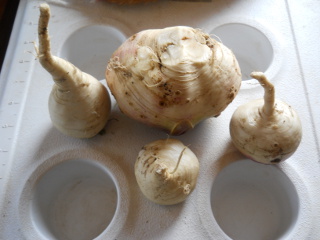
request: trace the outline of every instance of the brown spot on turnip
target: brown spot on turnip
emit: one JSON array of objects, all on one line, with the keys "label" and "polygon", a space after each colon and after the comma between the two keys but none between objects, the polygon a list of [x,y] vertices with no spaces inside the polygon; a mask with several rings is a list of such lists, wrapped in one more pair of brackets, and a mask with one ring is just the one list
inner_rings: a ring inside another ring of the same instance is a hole
[{"label": "brown spot on turnip", "polygon": [[134,41],[135,40],[137,35],[135,34],[131,36],[129,40],[130,41]]},{"label": "brown spot on turnip", "polygon": [[246,123],[246,119],[245,118],[241,118],[240,120],[242,123]]},{"label": "brown spot on turnip", "polygon": [[41,35],[46,34],[47,30],[47,27],[43,27],[40,32],[39,34]]},{"label": "brown spot on turnip", "polygon": [[272,163],[277,163],[281,162],[281,159],[280,158],[276,158],[276,159],[269,161]]},{"label": "brown spot on turnip", "polygon": [[159,105],[162,107],[166,106],[165,105],[165,103],[162,99],[160,102],[159,100]]},{"label": "brown spot on turnip", "polygon": [[104,129],[102,129],[98,134],[102,136],[106,134],[106,130]]},{"label": "brown spot on turnip", "polygon": [[131,78],[132,77],[132,73],[126,70],[122,70],[122,74],[124,77],[125,78]]},{"label": "brown spot on turnip", "polygon": [[235,87],[233,86],[232,86],[229,91],[228,98],[231,102],[235,97],[237,92],[237,91]]},{"label": "brown spot on turnip", "polygon": [[87,83],[83,83],[79,86],[83,87],[87,87],[91,84]]},{"label": "brown spot on turnip", "polygon": [[213,41],[208,35],[204,35],[204,37],[206,41],[206,45],[210,48],[212,48],[210,49],[214,48],[214,42]]},{"label": "brown spot on turnip", "polygon": [[[160,50],[162,53],[167,51],[168,46],[172,45],[176,45],[175,44],[171,42],[170,44],[170,42],[166,44],[167,45],[162,46]],[[159,57],[159,59],[160,59],[160,58]]]},{"label": "brown spot on turnip", "polygon": [[143,164],[143,166],[146,166],[149,162],[149,161],[152,157],[151,156],[146,159],[145,160]]}]

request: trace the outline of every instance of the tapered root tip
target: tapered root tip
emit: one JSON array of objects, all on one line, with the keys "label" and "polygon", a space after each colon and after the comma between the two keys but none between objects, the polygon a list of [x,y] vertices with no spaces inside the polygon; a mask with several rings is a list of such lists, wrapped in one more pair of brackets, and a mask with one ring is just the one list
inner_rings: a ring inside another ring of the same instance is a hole
[{"label": "tapered root tip", "polygon": [[48,4],[49,3],[41,3],[40,6],[40,11],[42,12],[46,12],[50,10],[50,8]]},{"label": "tapered root tip", "polygon": [[274,88],[273,84],[268,80],[263,72],[253,72],[249,75],[253,78],[259,81],[261,85],[265,88],[271,89],[269,88]]},{"label": "tapered root tip", "polygon": [[264,88],[264,103],[263,110],[266,115],[270,116],[272,115],[274,110],[275,96],[275,91],[274,86],[266,77],[263,72],[253,72],[249,75],[259,81],[260,85]]},{"label": "tapered root tip", "polygon": [[48,4],[47,3],[43,3],[41,4],[40,5],[40,12],[42,13],[46,13],[50,11],[50,8]]},{"label": "tapered root tip", "polygon": [[249,75],[253,78],[258,79],[264,77],[264,73],[262,72],[253,72]]},{"label": "tapered root tip", "polygon": [[50,17],[50,8],[48,4],[46,3],[44,3],[40,5],[40,13],[38,29],[38,34],[45,34],[47,30],[48,24]]}]

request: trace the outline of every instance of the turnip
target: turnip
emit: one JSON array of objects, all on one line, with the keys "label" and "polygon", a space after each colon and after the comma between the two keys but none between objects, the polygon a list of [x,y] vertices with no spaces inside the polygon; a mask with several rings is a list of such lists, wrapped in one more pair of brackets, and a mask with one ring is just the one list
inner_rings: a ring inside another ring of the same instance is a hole
[{"label": "turnip", "polygon": [[39,48],[36,47],[40,63],[52,76],[55,83],[50,94],[48,106],[51,119],[54,126],[62,133],[69,136],[79,138],[89,138],[94,136],[102,130],[107,122],[110,111],[110,96],[105,86],[92,76],[80,70],[69,62],[61,58],[51,55],[50,41],[48,33],[48,24],[50,16],[50,9],[48,4],[40,4],[40,15],[38,28]]},{"label": "turnip", "polygon": [[264,95],[264,99],[259,99],[252,101],[237,108],[232,117],[230,123],[230,132],[232,140],[237,149],[245,155],[258,162],[266,164],[273,164],[278,163],[287,159],[295,152],[299,145],[302,137],[302,129],[300,120],[297,114],[292,107],[282,101],[275,99],[275,92],[274,87],[267,79],[263,73],[259,72],[253,72],[251,76],[259,81],[265,92]]},{"label": "turnip", "polygon": [[134,119],[149,125],[163,129],[170,134],[175,135],[182,134],[192,128],[201,121],[212,116],[218,116],[236,96],[241,84],[241,72],[237,61],[232,51],[219,42],[213,39],[207,34],[198,29],[182,26],[145,30],[133,35],[118,48],[112,56],[107,67],[106,74],[107,83],[119,106],[123,113]]},{"label": "turnip", "polygon": [[139,153],[135,165],[135,174],[137,182],[143,194],[151,201],[163,205],[170,205],[179,203],[185,200],[195,188],[199,171],[199,162],[195,154],[186,146],[181,141],[174,139],[164,139],[152,142],[144,146]]}]

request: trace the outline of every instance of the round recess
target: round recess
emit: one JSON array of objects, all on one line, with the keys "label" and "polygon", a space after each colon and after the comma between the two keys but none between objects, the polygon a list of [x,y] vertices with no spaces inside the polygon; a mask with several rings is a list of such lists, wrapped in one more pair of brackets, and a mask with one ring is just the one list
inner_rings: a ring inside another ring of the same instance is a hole
[{"label": "round recess", "polygon": [[27,239],[66,239],[70,240],[99,239],[105,239],[106,236],[114,238],[118,235],[127,217],[128,209],[127,199],[129,199],[127,191],[127,182],[122,172],[107,155],[88,149],[84,150],[78,149],[58,153],[45,161],[41,164],[32,172],[23,189],[20,199],[20,220],[23,231]]},{"label": "round recess", "polygon": [[[279,60],[277,55],[278,47],[275,41],[270,39],[272,38],[257,28],[243,23],[227,23],[217,27],[213,29],[211,33],[215,36],[225,45],[232,50],[236,57],[241,68],[242,76],[243,81],[251,80],[250,73],[254,71],[269,72],[279,64]],[[273,77],[273,74],[268,74],[269,77]]]},{"label": "round recess", "polygon": [[81,70],[85,72],[90,74],[99,80],[104,79],[106,67],[111,56],[116,49],[125,41],[127,37],[120,31],[116,28],[111,26],[97,25],[90,25],[78,29],[69,36],[65,41],[61,49],[59,56],[69,61]]},{"label": "round recess", "polygon": [[211,191],[211,206],[213,215],[221,229],[231,238],[239,240],[262,239],[278,239],[286,234],[295,225],[299,211],[299,198],[295,187],[285,173],[275,166],[265,165],[254,162],[250,160],[242,160],[230,164],[221,170],[214,181]]}]

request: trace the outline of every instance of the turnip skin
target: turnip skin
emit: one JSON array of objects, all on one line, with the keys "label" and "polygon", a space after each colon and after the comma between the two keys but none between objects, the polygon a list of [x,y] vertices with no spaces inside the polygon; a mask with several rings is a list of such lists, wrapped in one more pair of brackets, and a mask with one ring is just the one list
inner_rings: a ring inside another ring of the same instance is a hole
[{"label": "turnip skin", "polygon": [[100,132],[104,127],[108,119],[111,107],[111,102],[109,94],[106,88],[94,77],[82,71],[69,62],[61,58],[51,55],[50,42],[48,31],[48,25],[50,17],[50,8],[48,4],[41,4],[38,30],[39,42],[39,50],[36,46],[39,61],[43,67],[51,74],[55,83],[50,94],[48,105],[50,117],[53,124],[59,131],[66,135],[77,138],[91,138]]},{"label": "turnip skin", "polygon": [[160,128],[172,135],[179,135],[184,133],[206,118],[217,116],[229,105],[238,93],[241,83],[241,72],[235,56],[229,49],[200,30],[189,27],[178,26],[161,29],[151,29],[142,31],[132,36],[115,51],[110,60],[106,72],[106,77],[108,85],[122,112],[132,118],[148,125]]},{"label": "turnip skin", "polygon": [[274,98],[274,87],[265,77],[263,73],[253,71],[252,76],[260,81],[261,85],[265,88],[265,95],[264,99],[257,99],[238,107],[231,118],[230,125],[230,134],[235,147],[246,156],[260,163],[269,164],[276,164],[289,158],[296,150],[301,142],[302,134],[302,129],[301,122],[298,115],[291,106],[284,102]]},{"label": "turnip skin", "polygon": [[199,162],[195,154],[179,140],[173,139],[165,139],[152,142],[144,146],[139,153],[135,165],[135,174],[139,187],[146,198],[155,203],[163,205],[171,205],[179,203],[185,200],[195,188],[199,171]]},{"label": "turnip skin", "polygon": [[[66,135],[77,138],[90,138],[98,134],[105,126],[109,116],[111,105],[109,95],[105,87],[99,82],[87,81],[91,83],[84,84],[83,86],[75,86],[71,93],[67,91],[63,91],[61,87],[54,85],[50,94],[48,103],[50,116],[53,124],[59,131]],[[90,79],[90,75],[85,78]],[[69,109],[73,106],[74,104],[74,109]],[[83,95],[84,91],[88,94]],[[82,88],[91,88],[89,89],[84,89]]]}]

